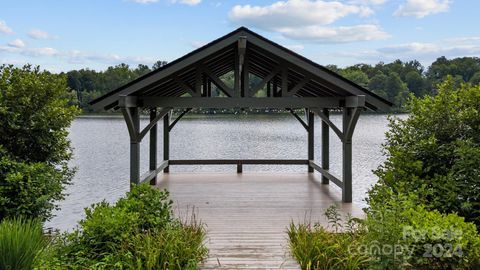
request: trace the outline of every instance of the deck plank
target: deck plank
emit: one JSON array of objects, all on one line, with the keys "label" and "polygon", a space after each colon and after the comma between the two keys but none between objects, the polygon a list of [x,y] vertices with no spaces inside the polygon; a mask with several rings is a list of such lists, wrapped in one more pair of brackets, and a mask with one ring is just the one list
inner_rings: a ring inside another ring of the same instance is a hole
[{"label": "deck plank", "polygon": [[339,206],[343,213],[351,213],[355,216],[361,216],[363,212],[352,204],[341,203],[341,193],[338,188],[321,184],[321,175],[314,173],[287,173],[283,174],[259,173],[227,174],[223,173],[172,173],[158,175],[158,187],[168,189],[175,206],[177,214],[181,216],[194,207],[200,220],[207,225],[207,246],[210,250],[208,259],[202,264],[201,269],[300,269],[298,265],[289,254],[286,230],[291,221],[297,222],[308,220],[325,224],[326,220],[323,214],[326,208],[335,203]]}]

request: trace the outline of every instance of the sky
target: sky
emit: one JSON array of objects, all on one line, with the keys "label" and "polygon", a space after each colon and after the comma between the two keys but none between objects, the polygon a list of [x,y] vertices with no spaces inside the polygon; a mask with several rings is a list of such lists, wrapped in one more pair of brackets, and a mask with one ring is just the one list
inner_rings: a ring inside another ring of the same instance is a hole
[{"label": "sky", "polygon": [[480,0],[305,0],[261,1],[154,0],[0,0],[0,64],[23,65],[27,62],[55,72],[86,68],[101,70],[109,66],[125,63],[134,66],[141,64],[151,65],[158,60],[171,61],[239,27],[244,26],[322,65],[334,64],[342,67],[360,63],[374,64],[381,61],[388,62],[398,59],[405,61],[417,59],[425,66],[430,65],[437,57],[444,56],[448,58],[467,56],[480,56]]}]

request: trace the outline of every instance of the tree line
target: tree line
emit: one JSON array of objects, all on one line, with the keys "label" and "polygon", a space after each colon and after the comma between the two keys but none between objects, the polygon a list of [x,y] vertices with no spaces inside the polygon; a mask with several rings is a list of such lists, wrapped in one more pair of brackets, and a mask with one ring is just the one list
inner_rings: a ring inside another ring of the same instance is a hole
[{"label": "tree line", "polygon": [[[465,57],[449,59],[443,56],[438,58],[430,66],[424,67],[418,60],[408,61],[397,60],[390,63],[380,62],[374,65],[366,64],[358,64],[342,68],[335,65],[328,65],[327,68],[341,75],[380,96],[394,103],[397,110],[403,106],[411,93],[418,98],[427,95],[435,95],[437,91],[437,85],[448,76],[452,76],[455,84],[468,83],[475,85],[480,83],[480,57]],[[109,67],[104,71],[97,71],[89,69],[72,70],[66,73],[68,86],[73,90],[72,101],[86,112],[92,112],[89,102],[94,99],[160,67],[164,66],[168,62],[158,61],[150,67],[141,63],[136,67],[131,67],[125,63]],[[231,76],[226,76],[222,79],[229,80]]]}]

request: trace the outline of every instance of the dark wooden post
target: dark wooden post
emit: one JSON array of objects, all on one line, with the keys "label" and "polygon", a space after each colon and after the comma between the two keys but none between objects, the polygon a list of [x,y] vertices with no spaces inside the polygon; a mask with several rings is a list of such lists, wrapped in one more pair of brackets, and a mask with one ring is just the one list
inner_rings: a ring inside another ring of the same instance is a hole
[{"label": "dark wooden post", "polygon": [[250,88],[249,83],[250,85],[249,78],[249,65],[247,56],[245,56],[244,65],[243,67],[241,77],[242,75],[241,81],[242,79],[241,96],[242,97],[249,97],[250,95]]},{"label": "dark wooden post", "polygon": [[342,171],[343,178],[342,180],[343,184],[342,195],[343,202],[348,202],[346,203],[352,202],[352,140],[351,136],[348,136],[348,130],[350,121],[352,117],[352,108],[343,108],[343,132],[344,136],[342,144],[343,159],[342,166],[343,166]]},{"label": "dark wooden post", "polygon": [[[308,121],[308,160],[314,160],[314,126],[315,120],[313,112],[310,110],[308,110],[308,115],[307,113]],[[313,173],[314,172],[314,168],[309,165],[308,167],[308,171],[309,173]]]},{"label": "dark wooden post", "polygon": [[[131,137],[130,148],[130,182],[137,185],[140,181],[140,141],[136,138]],[[139,111],[138,107],[134,107],[130,108],[127,108],[127,110],[130,110],[134,132],[138,133],[140,126],[140,120]]]},{"label": "dark wooden post", "polygon": [[[329,170],[329,126],[325,121],[322,121],[322,168],[326,170]],[[322,176],[322,184],[329,184],[329,180],[326,176]],[[329,117],[329,110],[327,109],[323,109],[323,113],[328,119]]]},{"label": "dark wooden post", "polygon": [[[168,113],[164,116],[163,121],[164,119],[163,130],[163,157],[164,161],[168,161],[169,159],[169,133],[170,117],[170,113]],[[169,171],[169,166],[168,166],[164,169],[164,173],[168,173]]]},{"label": "dark wooden post", "polygon": [[[149,169],[150,171],[158,169],[157,168],[157,134],[158,126],[156,123],[150,130],[150,141],[149,150],[150,154],[149,165]],[[155,120],[157,114],[157,110],[156,108],[152,108],[151,110],[150,108],[150,120],[151,122]],[[152,185],[156,185],[157,183],[157,177],[155,174],[155,177],[151,179],[150,184]]]},{"label": "dark wooden post", "polygon": [[281,79],[281,97],[286,97],[288,93],[288,69],[285,65],[283,68],[282,66]]}]

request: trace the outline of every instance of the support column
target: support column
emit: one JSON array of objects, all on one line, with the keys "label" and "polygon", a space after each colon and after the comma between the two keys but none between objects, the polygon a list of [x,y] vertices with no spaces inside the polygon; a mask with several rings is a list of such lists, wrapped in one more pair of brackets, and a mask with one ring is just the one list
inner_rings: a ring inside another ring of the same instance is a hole
[{"label": "support column", "polygon": [[[169,134],[170,116],[170,112],[166,114],[163,119],[164,120],[163,127],[163,157],[164,161],[170,160],[169,159]],[[164,169],[164,173],[169,173],[169,166],[168,166]]]},{"label": "support column", "polygon": [[[135,138],[131,137],[130,148],[130,180],[131,184],[138,184],[140,181],[140,141]],[[127,108],[130,112],[134,133],[137,134],[140,128],[140,124],[139,111],[138,107],[131,108]]]},{"label": "support column", "polygon": [[343,202],[348,202],[346,203],[352,202],[352,139],[349,135],[347,137],[350,121],[352,117],[352,108],[343,108],[343,130],[344,138],[342,144],[343,159],[342,166],[343,185],[342,192],[342,196]]},{"label": "support column", "polygon": [[[314,160],[314,126],[315,120],[313,112],[310,110],[308,110],[308,115],[307,113],[308,119],[308,160]],[[309,173],[313,173],[314,172],[314,168],[309,165],[308,167],[308,171]]]},{"label": "support column", "polygon": [[[157,135],[158,125],[156,124],[149,130],[150,136],[150,142],[149,149],[150,153],[149,160],[149,169],[150,171],[158,169],[157,168]],[[150,122],[154,121],[157,115],[157,110],[156,108],[152,108],[151,110],[150,108]],[[150,184],[152,185],[156,185],[157,183],[157,177],[155,174],[155,177],[151,179]]]},{"label": "support column", "polygon": [[[324,121],[322,121],[322,151],[322,168],[326,170],[329,170],[329,164],[330,166],[329,157],[329,125]],[[329,184],[329,180],[326,176],[322,176],[322,184]],[[323,109],[323,113],[328,119],[329,117],[329,110],[327,109]]]}]

